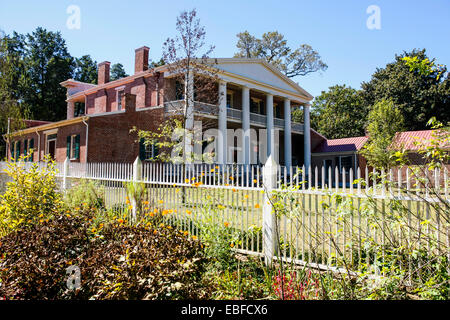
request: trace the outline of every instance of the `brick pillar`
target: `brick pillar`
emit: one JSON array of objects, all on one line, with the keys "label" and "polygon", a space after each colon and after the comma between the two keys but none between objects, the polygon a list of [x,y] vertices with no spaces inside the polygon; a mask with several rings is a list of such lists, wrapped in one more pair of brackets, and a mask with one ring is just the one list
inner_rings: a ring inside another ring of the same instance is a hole
[{"label": "brick pillar", "polygon": [[73,101],[68,101],[67,104],[67,119],[71,119],[74,118],[75,104]]}]

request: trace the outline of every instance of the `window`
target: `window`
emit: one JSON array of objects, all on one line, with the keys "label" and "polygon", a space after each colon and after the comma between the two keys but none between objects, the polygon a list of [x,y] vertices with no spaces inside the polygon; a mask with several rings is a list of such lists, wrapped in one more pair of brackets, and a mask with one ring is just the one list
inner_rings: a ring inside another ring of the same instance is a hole
[{"label": "window", "polygon": [[18,161],[20,157],[20,141],[16,141],[11,143],[11,148],[10,153],[11,151],[11,157],[12,161]]},{"label": "window", "polygon": [[139,157],[141,161],[151,160],[155,160],[159,153],[158,145],[157,147],[156,143],[150,144],[145,144],[145,140],[141,138],[139,142]]},{"label": "window", "polygon": [[124,91],[122,90],[118,90],[117,93],[117,99],[116,97],[117,105],[117,110],[122,110],[123,106],[122,105],[122,98]]},{"label": "window", "polygon": [[76,117],[81,116],[85,114],[85,103],[79,102],[75,102],[74,111],[74,117]]},{"label": "window", "polygon": [[175,84],[175,100],[184,100],[184,87],[180,81],[176,81]]},{"label": "window", "polygon": [[342,173],[343,169],[344,167],[347,174],[349,171],[352,167],[352,156],[340,156],[339,159],[339,172]]},{"label": "window", "polygon": [[275,103],[273,104],[274,108],[274,114],[275,118],[277,118],[281,119],[281,108],[279,104],[277,103]]},{"label": "window", "polygon": [[264,103],[262,99],[256,98],[251,98],[250,105],[250,112],[264,115],[265,113]]},{"label": "window", "polygon": [[33,151],[32,153],[34,146],[34,139],[27,139],[23,141],[24,145],[23,152],[24,160],[30,162],[34,161],[33,160]]},{"label": "window", "polygon": [[78,160],[80,155],[80,135],[72,135],[67,137],[67,149],[66,156],[71,160]]},{"label": "window", "polygon": [[234,92],[230,90],[227,90],[227,100],[226,102],[227,108],[233,108],[233,104]]}]

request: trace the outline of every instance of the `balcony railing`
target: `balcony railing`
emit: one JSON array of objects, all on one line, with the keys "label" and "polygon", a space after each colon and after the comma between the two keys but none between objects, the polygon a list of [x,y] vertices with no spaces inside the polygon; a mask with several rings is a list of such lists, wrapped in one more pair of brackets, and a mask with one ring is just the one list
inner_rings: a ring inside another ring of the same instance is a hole
[{"label": "balcony railing", "polygon": [[[216,105],[200,102],[194,102],[194,112],[198,114],[213,115],[218,116],[218,108]],[[184,100],[178,100],[176,101],[166,102],[164,105],[164,111],[167,113],[175,113],[182,114],[184,107]],[[250,124],[260,125],[265,127],[267,122],[267,117],[268,116],[254,113],[250,113]],[[231,108],[227,108],[227,118],[240,121],[242,118],[242,110]],[[304,132],[304,125],[300,123],[291,122],[291,130],[295,132]],[[284,119],[274,118],[274,127],[284,129]]]}]

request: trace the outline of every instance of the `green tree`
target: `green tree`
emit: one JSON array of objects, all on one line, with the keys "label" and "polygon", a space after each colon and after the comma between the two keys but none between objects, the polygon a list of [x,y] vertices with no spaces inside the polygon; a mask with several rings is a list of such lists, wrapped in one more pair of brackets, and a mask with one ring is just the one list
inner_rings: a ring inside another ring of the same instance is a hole
[{"label": "green tree", "polygon": [[97,62],[90,57],[90,55],[84,55],[81,57],[75,59],[75,65],[73,79],[83,82],[93,84],[97,84],[98,77],[97,74]]},{"label": "green tree", "polygon": [[128,75],[125,71],[123,65],[120,63],[116,63],[111,66],[111,70],[110,79],[112,81],[117,80],[121,78],[127,77]]},{"label": "green tree", "polygon": [[395,157],[394,157],[396,150],[390,148],[391,144],[396,132],[402,131],[404,122],[402,114],[399,108],[394,105],[393,101],[389,100],[383,100],[376,103],[371,109],[368,116],[368,124],[367,129],[369,136],[369,140],[368,141],[360,152],[367,160],[368,165],[378,169],[388,169],[395,164]]},{"label": "green tree", "polygon": [[[364,130],[368,112],[368,108],[365,106],[360,92],[352,88],[345,85],[337,85],[329,87],[328,91],[322,91],[321,95],[317,96],[314,101],[311,108],[311,126],[316,130],[330,139],[358,136],[364,135]],[[299,122],[303,122],[303,112],[300,108],[293,112],[293,120]]]},{"label": "green tree", "polygon": [[52,32],[39,27],[34,31],[26,36],[26,53],[24,58],[26,73],[28,77],[22,99],[29,108],[31,115],[34,119],[41,120],[57,121],[65,118],[67,108],[66,101],[66,90],[59,83],[72,77],[74,66],[74,60],[67,50],[65,41],[62,37],[60,32]]},{"label": "green tree", "polygon": [[324,71],[329,67],[321,60],[320,54],[307,44],[302,44],[296,49],[292,49],[287,45],[287,41],[282,34],[276,31],[264,33],[261,39],[256,38],[247,31],[245,31],[237,34],[238,40],[236,47],[240,50],[235,55],[235,57],[258,58],[262,58],[275,66],[283,72],[286,76],[290,77],[303,76],[313,72]]},{"label": "green tree", "polygon": [[[17,101],[17,97],[19,94],[19,82],[21,78],[19,70],[23,67],[21,60],[21,54],[16,54],[17,52],[13,45],[20,45],[20,42],[17,42],[13,39],[6,37],[0,30],[0,135],[6,135],[7,140],[9,138],[7,133],[23,128],[24,123],[20,120],[26,117],[26,110],[23,109]],[[6,157],[6,142],[4,139],[0,139],[0,158]],[[16,91],[12,91],[14,81],[16,84]]]},{"label": "green tree", "polygon": [[[426,50],[424,49],[396,55],[394,62],[387,64],[385,68],[377,69],[368,83],[362,83],[363,94],[367,105],[372,105],[384,99],[391,99],[400,110],[404,118],[405,130],[421,130],[426,129],[427,121],[434,116],[440,121],[446,123],[450,122],[450,82],[449,75],[445,76],[447,70],[445,66],[439,66],[439,68],[434,68],[434,63],[435,59],[429,59],[426,54]],[[405,59],[406,56],[411,59]]]}]

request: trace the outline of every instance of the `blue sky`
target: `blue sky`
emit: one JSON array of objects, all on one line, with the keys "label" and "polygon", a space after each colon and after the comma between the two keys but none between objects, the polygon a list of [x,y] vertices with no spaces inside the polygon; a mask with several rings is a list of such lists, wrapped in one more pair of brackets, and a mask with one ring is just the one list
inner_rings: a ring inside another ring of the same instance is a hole
[{"label": "blue sky", "polygon": [[[0,28],[8,34],[14,30],[21,33],[28,33],[41,26],[53,31],[60,31],[66,40],[70,53],[74,56],[89,54],[99,62],[107,60],[113,63],[121,62],[129,74],[134,70],[134,49],[144,45],[150,46],[150,58],[159,61],[163,40],[175,34],[175,21],[178,14],[185,9],[196,8],[207,33],[207,41],[216,47],[213,55],[219,57],[232,57],[236,50],[236,33],[246,30],[258,37],[264,32],[276,30],[285,35],[291,48],[306,42],[318,51],[329,67],[325,72],[294,78],[304,88],[315,96],[334,84],[346,84],[359,89],[361,81],[368,81],[377,67],[383,67],[394,59],[395,54],[415,48],[426,48],[429,56],[436,58],[438,63],[450,65],[450,0],[419,0],[327,0],[303,1],[229,0],[225,1],[205,0],[125,1],[77,0],[39,1],[1,0],[0,11]],[[381,30],[370,30],[365,26],[369,15],[365,10],[371,5],[377,5],[381,11]],[[69,5],[78,5],[81,11],[81,28],[69,30],[65,25],[69,16],[66,12]]]}]

